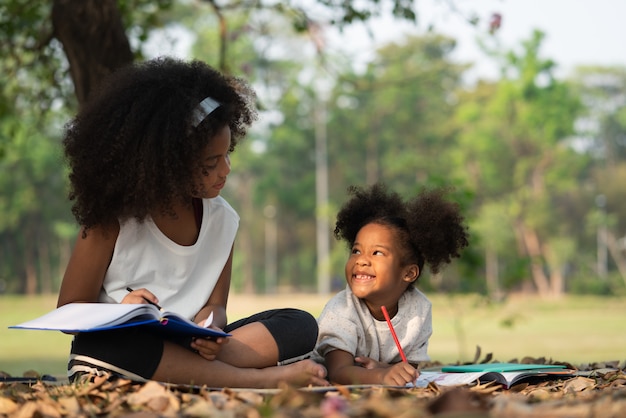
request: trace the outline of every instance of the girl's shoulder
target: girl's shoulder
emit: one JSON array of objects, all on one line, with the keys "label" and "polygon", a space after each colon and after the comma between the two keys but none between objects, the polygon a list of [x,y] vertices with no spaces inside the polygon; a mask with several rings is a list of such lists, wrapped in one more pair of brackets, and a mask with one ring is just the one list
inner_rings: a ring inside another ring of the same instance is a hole
[{"label": "girl's shoulder", "polygon": [[110,245],[111,241],[114,244],[117,239],[120,232],[120,222],[114,222],[109,224],[103,225],[96,225],[91,227],[87,230],[83,227],[81,227],[79,236],[84,239],[90,242],[95,244],[106,245]]},{"label": "girl's shoulder", "polygon": [[324,307],[322,312],[322,316],[326,315],[330,312],[336,313],[351,309],[350,297],[346,289],[340,291],[331,297],[326,303]]},{"label": "girl's shoulder", "polygon": [[325,316],[330,315],[334,317],[358,317],[359,315],[363,315],[367,313],[368,309],[365,303],[354,295],[348,286],[337,293],[326,303],[321,316]]},{"label": "girl's shoulder", "polygon": [[417,304],[425,306],[431,306],[431,302],[425,294],[415,287],[411,287],[402,295],[401,299],[404,299],[405,303],[408,302],[408,303]]},{"label": "girl's shoulder", "polygon": [[233,217],[239,220],[239,216],[236,210],[221,196],[216,196],[218,197],[203,199],[204,205],[208,207],[210,211],[221,211],[228,215]]}]

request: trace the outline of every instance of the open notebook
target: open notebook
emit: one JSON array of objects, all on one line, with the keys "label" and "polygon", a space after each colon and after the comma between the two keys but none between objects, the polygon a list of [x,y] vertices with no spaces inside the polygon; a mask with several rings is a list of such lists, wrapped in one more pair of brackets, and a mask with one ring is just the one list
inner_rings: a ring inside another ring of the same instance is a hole
[{"label": "open notebook", "polygon": [[422,371],[415,385],[422,388],[432,382],[442,386],[450,386],[467,385],[475,383],[497,382],[508,388],[516,384],[526,382],[534,382],[558,379],[564,379],[576,376],[576,371],[569,369],[562,365],[525,364],[515,363],[489,363],[485,364],[458,365],[442,367],[441,371]]},{"label": "open notebook", "polygon": [[197,337],[226,337],[230,335],[210,328],[199,326],[192,321],[173,312],[161,311],[156,307],[150,304],[81,303],[70,303],[54,310],[38,318],[9,327],[13,329],[48,330],[55,330],[69,333],[102,331],[135,326],[149,327],[167,334],[182,335]]}]

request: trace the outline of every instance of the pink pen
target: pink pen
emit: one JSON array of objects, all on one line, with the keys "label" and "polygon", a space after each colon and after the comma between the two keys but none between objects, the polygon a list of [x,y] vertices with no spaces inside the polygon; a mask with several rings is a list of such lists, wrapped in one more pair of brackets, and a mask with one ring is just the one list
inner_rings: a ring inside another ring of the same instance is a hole
[{"label": "pink pen", "polygon": [[409,363],[405,355],[401,345],[398,339],[387,310],[385,306],[381,306],[381,309],[385,318],[391,333],[399,352],[403,362]]}]

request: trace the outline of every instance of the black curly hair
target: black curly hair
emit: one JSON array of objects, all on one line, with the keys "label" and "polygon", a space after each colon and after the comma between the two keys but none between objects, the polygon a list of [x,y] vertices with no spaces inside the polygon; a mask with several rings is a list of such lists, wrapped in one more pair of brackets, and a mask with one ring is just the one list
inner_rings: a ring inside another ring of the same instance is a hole
[{"label": "black curly hair", "polygon": [[351,186],[347,192],[354,196],[345,203],[338,213],[334,233],[336,238],[345,240],[351,249],[354,244],[357,234],[363,226],[372,223],[388,226],[395,229],[402,248],[405,249],[402,260],[404,265],[417,264],[421,273],[425,263],[429,266],[432,273],[438,273],[443,265],[451,262],[452,258],[460,256],[460,250],[468,245],[468,232],[458,205],[445,199],[449,189],[444,188],[432,189],[423,189],[417,196],[405,202],[398,193],[388,190],[384,184],[378,183],[366,188]]},{"label": "black curly hair", "polygon": [[[200,61],[186,62],[175,58],[162,57],[123,68],[111,74],[101,85],[98,91],[67,125],[63,145],[70,171],[69,176],[70,184],[69,199],[73,200],[72,213],[85,230],[97,225],[105,225],[132,217],[142,221],[154,209],[170,214],[173,203],[191,201],[196,185],[194,174],[200,166],[203,151],[217,133],[227,125],[231,131],[231,153],[256,118],[255,93],[244,80],[223,74]],[[219,102],[220,106],[195,127],[192,115],[199,103],[208,96]]]}]

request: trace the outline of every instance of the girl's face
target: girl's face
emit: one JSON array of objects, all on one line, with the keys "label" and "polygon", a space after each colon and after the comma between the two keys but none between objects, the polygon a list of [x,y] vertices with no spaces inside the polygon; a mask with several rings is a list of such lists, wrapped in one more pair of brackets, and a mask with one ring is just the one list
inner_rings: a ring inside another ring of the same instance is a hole
[{"label": "girl's face", "polygon": [[371,312],[380,312],[380,306],[394,307],[407,286],[417,278],[418,269],[416,265],[402,266],[403,249],[398,246],[396,236],[397,232],[391,227],[375,223],[371,223],[362,227],[357,235],[349,257],[345,266],[345,273],[347,282],[355,296],[365,301]]},{"label": "girl's face", "polygon": [[213,198],[218,196],[225,185],[227,176],[231,171],[229,152],[231,141],[231,132],[229,126],[227,125],[220,130],[207,146],[204,151],[204,157],[201,163],[199,179],[199,197],[204,198]]}]

